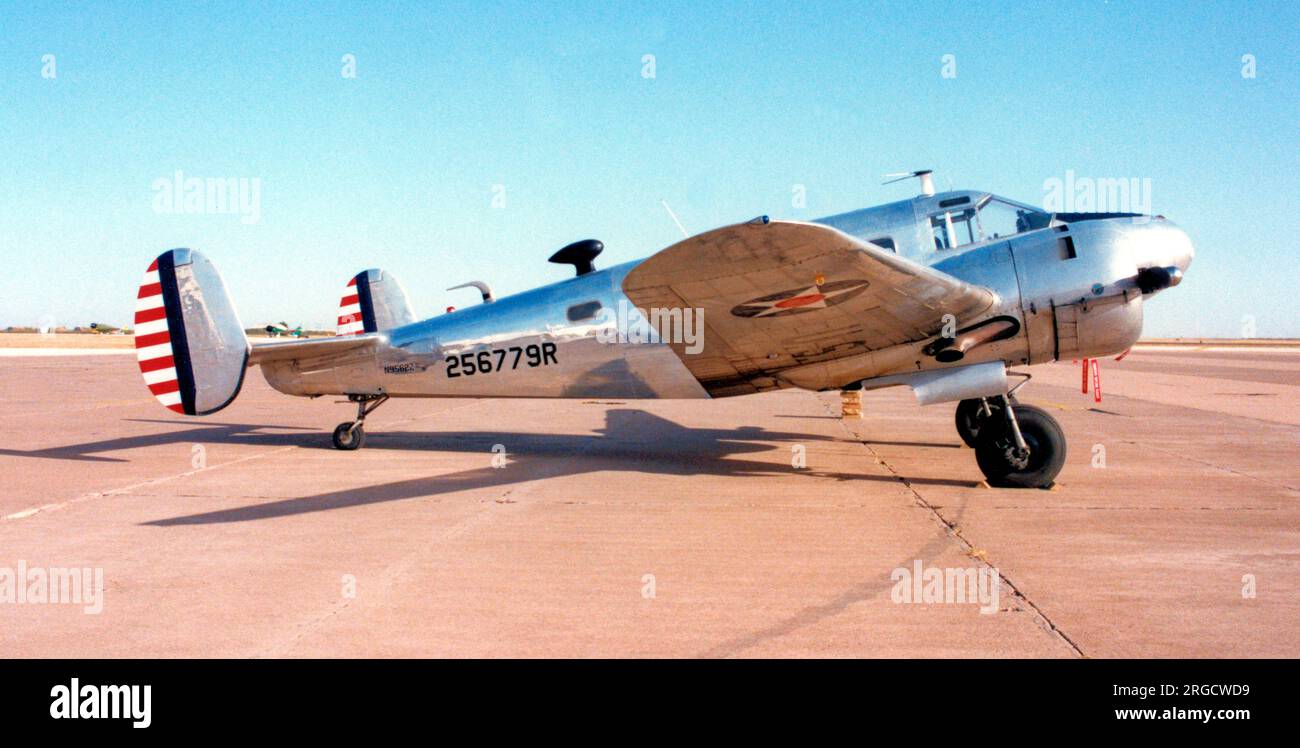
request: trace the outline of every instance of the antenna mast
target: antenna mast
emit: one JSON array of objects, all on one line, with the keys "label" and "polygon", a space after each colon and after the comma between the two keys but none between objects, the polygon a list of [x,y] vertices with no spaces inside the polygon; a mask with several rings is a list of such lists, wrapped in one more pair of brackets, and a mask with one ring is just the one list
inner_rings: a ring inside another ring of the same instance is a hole
[{"label": "antenna mast", "polygon": [[934,196],[935,190],[932,176],[933,170],[926,169],[917,171],[894,173],[883,175],[886,181],[881,184],[889,184],[913,177],[920,179],[921,189],[921,194],[925,196]]}]

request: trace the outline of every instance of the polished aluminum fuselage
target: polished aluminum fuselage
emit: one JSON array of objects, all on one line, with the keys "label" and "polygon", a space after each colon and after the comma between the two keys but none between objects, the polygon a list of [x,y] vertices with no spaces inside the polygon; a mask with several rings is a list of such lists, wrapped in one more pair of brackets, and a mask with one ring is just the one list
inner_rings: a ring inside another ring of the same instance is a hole
[{"label": "polished aluminum fuselage", "polygon": [[[707,393],[668,345],[652,341],[650,327],[622,290],[623,278],[641,262],[637,260],[386,331],[386,341],[344,362],[291,362],[263,365],[267,380],[278,390],[293,395],[380,394],[403,397],[708,398]],[[959,363],[942,364],[920,352],[927,340],[852,357],[818,369],[815,379],[792,372],[783,385],[829,390],[873,378],[1001,360],[1008,365],[1041,363],[1061,358],[1109,355],[1129,348],[1141,333],[1143,293],[1129,282],[1141,266],[1175,266],[1185,269],[1193,251],[1185,234],[1163,218],[1109,218],[1057,225],[946,250],[935,250],[928,220],[939,200],[986,193],[944,193],[816,220],[867,242],[889,235],[899,255],[996,292],[998,301],[978,319],[958,321],[965,326],[996,317],[1012,317],[1020,323],[1016,336],[981,346]],[[599,315],[582,317],[599,303]]]}]

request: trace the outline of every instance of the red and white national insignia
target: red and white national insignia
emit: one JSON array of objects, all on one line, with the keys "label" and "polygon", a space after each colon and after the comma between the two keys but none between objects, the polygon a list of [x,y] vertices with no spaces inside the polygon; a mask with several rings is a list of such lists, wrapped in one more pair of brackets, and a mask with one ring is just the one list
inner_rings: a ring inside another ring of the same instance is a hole
[{"label": "red and white national insignia", "polygon": [[798,314],[822,309],[845,302],[865,291],[870,284],[867,280],[843,280],[784,291],[748,301],[733,307],[730,314],[740,317],[755,318]]}]

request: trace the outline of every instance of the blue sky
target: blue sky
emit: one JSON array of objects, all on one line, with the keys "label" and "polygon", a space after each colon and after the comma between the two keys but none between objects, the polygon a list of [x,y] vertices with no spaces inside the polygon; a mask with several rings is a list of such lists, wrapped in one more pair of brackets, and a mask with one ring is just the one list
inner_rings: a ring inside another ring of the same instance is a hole
[{"label": "blue sky", "polygon": [[[1147,306],[1148,335],[1239,336],[1248,314],[1260,336],[1300,336],[1296,282],[1300,179],[1300,11],[1294,3],[819,3],[734,5],[689,3],[430,4],[316,3],[17,4],[0,0],[0,250],[9,266],[0,300],[0,324],[128,322],[138,278],[158,251],[179,245],[201,249],[221,266],[245,324],[332,322],[342,284],[361,268],[383,266],[404,280],[419,314],[476,301],[473,291],[443,291],[469,279],[485,279],[502,295],[566,277],[571,270],[544,262],[551,252],[576,238],[602,238],[605,265],[645,256],[681,238],[658,202],[665,199],[692,233],[759,215],[808,219],[911,196],[913,184],[880,185],[884,172],[933,167],[940,188],[978,188],[1041,204],[1047,179],[1080,176],[1151,179],[1151,207],[1186,228],[1199,251],[1184,285]],[[260,214],[254,224],[233,215],[159,214],[152,185],[179,170],[190,176],[260,179]],[[944,54],[956,57],[956,78],[941,77]],[[795,184],[806,185],[807,207],[790,204]],[[1254,55],[1256,77],[1242,77],[1243,55]],[[347,54],[356,56],[356,78],[341,75]],[[654,78],[643,77],[643,56],[654,55]],[[55,78],[43,77],[45,55],[54,55]]]}]

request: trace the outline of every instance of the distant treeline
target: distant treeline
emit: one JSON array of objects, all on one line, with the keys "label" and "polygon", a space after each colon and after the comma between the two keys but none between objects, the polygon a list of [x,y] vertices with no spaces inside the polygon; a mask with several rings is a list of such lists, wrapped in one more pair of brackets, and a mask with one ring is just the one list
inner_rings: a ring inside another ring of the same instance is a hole
[{"label": "distant treeline", "polygon": [[130,328],[124,329],[113,329],[107,333],[87,327],[78,326],[73,328],[61,327],[43,330],[37,327],[19,326],[9,326],[0,331],[4,333],[39,334],[43,333],[52,334],[110,334],[119,333],[129,335],[133,332]]}]

